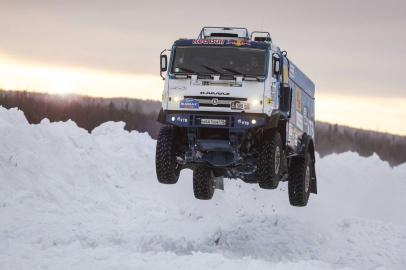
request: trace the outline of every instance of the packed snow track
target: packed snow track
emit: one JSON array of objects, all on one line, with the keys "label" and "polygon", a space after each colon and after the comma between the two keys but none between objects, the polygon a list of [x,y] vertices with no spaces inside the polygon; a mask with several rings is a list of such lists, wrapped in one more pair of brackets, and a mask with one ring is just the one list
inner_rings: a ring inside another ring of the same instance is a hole
[{"label": "packed snow track", "polygon": [[327,156],[316,161],[319,194],[311,196],[307,208],[290,207],[285,182],[276,190],[262,190],[256,185],[250,185],[238,180],[225,180],[225,191],[216,190],[212,201],[199,201],[192,196],[192,171],[183,171],[177,185],[161,185],[156,179],[154,158],[156,142],[146,134],[123,131],[124,123],[105,123],[89,134],[72,122],[51,123],[46,119],[38,125],[29,125],[22,112],[15,109],[7,110],[0,106],[0,269],[277,269],[406,269],[406,164],[393,168],[375,156],[363,158],[354,153]]}]

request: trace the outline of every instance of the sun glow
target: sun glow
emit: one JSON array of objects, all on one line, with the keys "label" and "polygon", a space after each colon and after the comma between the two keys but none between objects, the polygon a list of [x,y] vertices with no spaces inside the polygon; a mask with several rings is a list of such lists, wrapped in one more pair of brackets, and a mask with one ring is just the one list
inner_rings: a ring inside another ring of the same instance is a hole
[{"label": "sun glow", "polygon": [[39,67],[12,61],[0,55],[0,88],[8,90],[23,90],[54,93],[59,94],[72,93],[102,97],[129,97],[145,99],[153,99],[160,100],[163,88],[163,82],[161,78],[157,76],[147,75],[133,75],[119,74],[100,71],[80,69],[65,69],[49,67]]},{"label": "sun glow", "polygon": [[404,105],[406,103],[406,99],[392,98],[369,97],[347,96],[316,94],[316,120],[333,123],[382,132],[386,132],[395,134],[406,135],[406,121],[404,120],[406,116],[406,109]]}]

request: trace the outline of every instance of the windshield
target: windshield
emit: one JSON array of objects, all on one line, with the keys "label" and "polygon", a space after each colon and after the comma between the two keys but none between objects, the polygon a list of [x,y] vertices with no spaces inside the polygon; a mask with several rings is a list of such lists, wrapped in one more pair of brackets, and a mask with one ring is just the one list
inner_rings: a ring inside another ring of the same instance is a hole
[{"label": "windshield", "polygon": [[177,47],[174,52],[174,58],[171,71],[174,74],[184,73],[207,74],[225,74],[240,75],[265,76],[266,68],[266,61],[267,51],[263,49],[228,47],[216,47],[200,46],[192,47],[188,46],[186,47]]}]

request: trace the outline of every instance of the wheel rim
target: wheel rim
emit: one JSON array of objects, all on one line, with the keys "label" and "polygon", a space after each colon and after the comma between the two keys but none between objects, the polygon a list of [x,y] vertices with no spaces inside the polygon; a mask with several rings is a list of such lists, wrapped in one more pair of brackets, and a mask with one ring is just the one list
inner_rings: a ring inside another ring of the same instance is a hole
[{"label": "wheel rim", "polygon": [[275,156],[275,174],[277,175],[279,173],[280,165],[280,151],[279,146],[276,147]]},{"label": "wheel rim", "polygon": [[310,184],[310,167],[308,164],[306,168],[305,179],[305,189],[306,193],[308,192]]}]

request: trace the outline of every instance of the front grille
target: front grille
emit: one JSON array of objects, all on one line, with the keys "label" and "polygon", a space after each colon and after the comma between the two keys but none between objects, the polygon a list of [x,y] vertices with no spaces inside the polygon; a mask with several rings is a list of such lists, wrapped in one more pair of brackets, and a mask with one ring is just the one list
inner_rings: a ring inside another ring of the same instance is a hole
[{"label": "front grille", "polygon": [[[229,108],[232,101],[247,101],[247,98],[230,97],[212,96],[186,96],[183,98],[192,98],[198,101],[199,101],[199,107],[216,107]],[[218,101],[217,105],[213,105],[213,99],[217,99]]]}]

